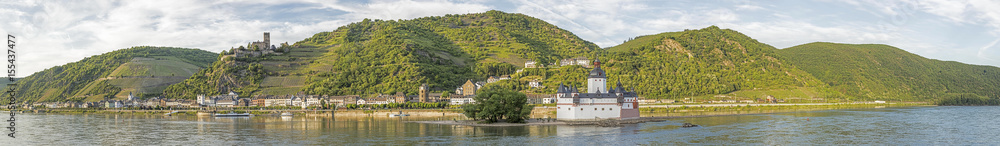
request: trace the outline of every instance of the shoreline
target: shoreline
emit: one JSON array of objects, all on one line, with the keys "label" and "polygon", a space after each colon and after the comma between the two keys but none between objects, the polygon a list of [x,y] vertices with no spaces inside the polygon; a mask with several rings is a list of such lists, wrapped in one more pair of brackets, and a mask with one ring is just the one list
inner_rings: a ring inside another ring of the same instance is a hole
[{"label": "shoreline", "polygon": [[[523,123],[508,123],[504,122],[488,123],[476,123],[479,121],[470,120],[420,121],[405,121],[411,123],[436,124],[443,125],[471,126],[478,127],[499,127],[522,126],[535,126],[558,125],[578,126],[589,125],[612,127],[619,126],[623,124],[635,124],[649,122],[662,122],[670,119],[685,118],[715,117],[724,116],[736,116],[753,115],[776,114],[818,111],[849,109],[862,109],[885,108],[885,106],[875,106],[877,107],[855,108],[816,109],[800,109],[785,111],[750,113],[726,114],[710,114],[696,115],[674,116],[660,116],[640,117],[639,119],[621,120],[610,120],[610,121],[615,123],[608,126],[603,125],[609,120],[594,121],[558,121],[553,119],[550,121],[535,119],[530,119]],[[892,107],[914,107],[935,106],[937,105],[913,105],[905,104]]]},{"label": "shoreline", "polygon": [[[388,109],[366,110],[280,110],[276,109],[260,110],[251,109],[215,110],[197,110],[193,109],[177,110],[131,110],[109,109],[46,109],[24,110],[24,113],[82,114],[142,115],[159,115],[164,116],[168,113],[179,111],[171,116],[208,116],[212,112],[234,112],[241,113],[245,112],[260,116],[277,116],[285,112],[292,113],[296,116],[319,117],[335,117],[356,118],[360,117],[383,118],[390,118],[392,114],[397,114],[401,112],[415,118],[451,118],[451,121],[427,121],[422,123],[454,125],[487,126],[517,126],[540,125],[581,125],[594,124],[594,122],[563,122],[559,123],[547,122],[542,122],[538,119],[546,119],[557,115],[554,107],[535,107],[529,119],[529,123],[485,124],[480,124],[473,122],[469,122],[460,109]],[[716,116],[764,114],[843,109],[860,109],[894,107],[923,106],[934,106],[925,103],[921,104],[905,103],[874,104],[854,103],[827,103],[825,104],[779,104],[757,105],[713,104],[681,105],[681,107],[663,107],[655,105],[651,106],[640,106],[640,111],[644,117],[640,117],[638,121],[645,122],[662,119]],[[627,121],[624,123],[637,123],[634,121]]]}]

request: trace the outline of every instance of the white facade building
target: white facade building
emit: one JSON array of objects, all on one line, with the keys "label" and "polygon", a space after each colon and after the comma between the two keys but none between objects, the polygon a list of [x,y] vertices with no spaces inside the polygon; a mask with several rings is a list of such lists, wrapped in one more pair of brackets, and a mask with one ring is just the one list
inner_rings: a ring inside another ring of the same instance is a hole
[{"label": "white facade building", "polygon": [[633,91],[626,91],[619,81],[616,87],[610,90],[606,89],[606,77],[603,70],[600,69],[600,61],[595,59],[594,68],[590,73],[588,79],[588,88],[586,93],[579,93],[577,88],[560,84],[557,90],[557,120],[568,121],[584,121],[610,119],[617,119],[622,120],[639,118],[639,112],[637,108],[638,102],[636,93]]},{"label": "white facade building", "polygon": [[472,98],[452,98],[450,101],[450,105],[459,105],[475,103],[475,100]]}]

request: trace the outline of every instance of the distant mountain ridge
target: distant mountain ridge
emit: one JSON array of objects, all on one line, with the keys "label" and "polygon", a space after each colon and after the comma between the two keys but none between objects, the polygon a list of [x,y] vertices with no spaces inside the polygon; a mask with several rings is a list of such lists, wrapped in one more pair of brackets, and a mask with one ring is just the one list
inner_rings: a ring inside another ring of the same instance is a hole
[{"label": "distant mountain ridge", "polygon": [[736,31],[711,26],[703,29],[664,33],[653,35],[641,36],[614,47],[608,48],[606,53],[608,74],[616,74],[608,80],[614,81],[621,80],[626,86],[636,87],[640,94],[647,97],[676,98],[704,95],[726,95],[750,99],[759,98],[769,95],[785,98],[811,98],[815,97],[826,98],[839,98],[840,95],[829,91],[819,80],[789,64],[774,52],[778,50],[771,46],[757,41]]},{"label": "distant mountain ridge", "polygon": [[972,65],[951,61],[941,61],[933,59],[928,59],[892,46],[877,44],[845,44],[821,42],[817,42],[795,46],[777,51],[791,63],[812,74],[836,90],[853,98],[861,100],[885,100],[924,101],[962,94],[970,93],[985,97],[1000,98],[1000,68],[990,66]]}]

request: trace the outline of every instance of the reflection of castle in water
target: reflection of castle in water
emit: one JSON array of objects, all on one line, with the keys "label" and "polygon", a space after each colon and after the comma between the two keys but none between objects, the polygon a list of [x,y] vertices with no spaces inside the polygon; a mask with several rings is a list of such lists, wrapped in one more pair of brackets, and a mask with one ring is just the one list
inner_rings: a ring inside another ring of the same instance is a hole
[{"label": "reflection of castle in water", "polygon": [[[632,124],[621,127],[608,127],[592,126],[579,126],[561,125],[557,126],[556,125],[554,129],[558,131],[556,136],[560,137],[592,137],[590,142],[605,143],[614,143],[620,141],[624,139],[629,139],[626,136],[636,134],[640,132],[641,126],[637,124],[632,126]],[[582,143],[579,141],[560,141],[556,143]],[[578,139],[572,139],[575,140],[580,140]],[[561,139],[563,138],[556,138]]]}]

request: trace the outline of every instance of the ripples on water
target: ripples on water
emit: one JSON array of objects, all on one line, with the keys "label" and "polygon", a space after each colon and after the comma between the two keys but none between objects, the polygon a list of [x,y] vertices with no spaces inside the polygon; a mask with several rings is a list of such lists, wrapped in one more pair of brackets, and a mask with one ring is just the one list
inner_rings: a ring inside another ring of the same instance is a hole
[{"label": "ripples on water", "polygon": [[[1000,117],[1000,107],[904,107],[873,109],[837,110],[753,115],[681,118],[665,121],[628,125],[621,127],[564,126],[480,127],[407,123],[402,121],[451,119],[455,117],[437,118],[419,118],[415,117],[393,118],[380,117],[366,118],[281,117],[261,116],[249,118],[221,118],[186,116],[168,117],[152,115],[60,114],[19,114],[17,122],[18,137],[12,140],[5,136],[3,145],[127,145],[166,144],[257,145],[295,145],[392,144],[407,145],[418,144],[441,145],[492,145],[496,144],[515,145],[531,144],[536,145],[637,145],[654,144],[683,145],[687,144],[714,145],[752,144],[757,145],[974,145],[998,145],[1000,133],[996,117]],[[681,123],[694,123],[702,126],[693,128],[680,128]]]}]

